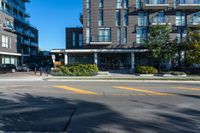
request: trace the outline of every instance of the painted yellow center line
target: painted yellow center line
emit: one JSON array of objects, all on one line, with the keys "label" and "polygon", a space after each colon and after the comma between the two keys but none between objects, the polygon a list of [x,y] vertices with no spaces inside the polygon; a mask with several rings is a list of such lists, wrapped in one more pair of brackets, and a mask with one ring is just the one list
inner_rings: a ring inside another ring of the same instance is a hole
[{"label": "painted yellow center line", "polygon": [[113,86],[113,88],[120,89],[122,89],[132,91],[142,92],[156,95],[170,95],[172,94],[158,92],[150,91],[151,90],[140,89],[128,87],[122,86]]},{"label": "painted yellow center line", "polygon": [[79,88],[74,88],[67,86],[53,86],[56,88],[64,89],[69,91],[73,91],[71,92],[78,94],[91,95],[100,95],[98,93],[86,90],[78,89]]},{"label": "painted yellow center line", "polygon": [[175,89],[188,90],[196,91],[200,91],[200,88],[193,88],[181,87],[174,87]]}]

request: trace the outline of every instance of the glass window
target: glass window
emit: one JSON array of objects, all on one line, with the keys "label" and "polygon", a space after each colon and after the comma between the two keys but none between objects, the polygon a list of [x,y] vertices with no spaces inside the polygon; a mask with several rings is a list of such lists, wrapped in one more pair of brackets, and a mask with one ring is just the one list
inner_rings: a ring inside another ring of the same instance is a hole
[{"label": "glass window", "polygon": [[141,9],[142,8],[142,4],[141,0],[136,0],[136,9]]},{"label": "glass window", "polygon": [[121,28],[117,28],[117,42],[119,46],[121,43]]},{"label": "glass window", "polygon": [[128,20],[129,22],[128,14],[128,10],[125,10],[124,13],[124,26],[128,26]]},{"label": "glass window", "polygon": [[116,0],[116,7],[117,9],[122,8],[122,6],[123,0]]},{"label": "glass window", "polygon": [[156,14],[155,18],[154,16],[152,21],[154,22],[152,23],[166,23],[168,21],[165,19],[165,15],[164,11],[160,11]]},{"label": "glass window", "polygon": [[104,2],[104,0],[99,0],[99,8],[103,8]]},{"label": "glass window", "polygon": [[13,57],[11,57],[10,63],[15,65],[15,58]]},{"label": "glass window", "polygon": [[124,27],[124,44],[127,44],[127,27]]},{"label": "glass window", "polygon": [[5,64],[10,64],[10,60],[9,56],[5,56]]},{"label": "glass window", "polygon": [[120,10],[116,10],[116,26],[120,26],[121,24],[121,15]]},{"label": "glass window", "polygon": [[182,39],[186,37],[187,35],[187,29],[181,30],[182,29],[178,29],[177,39],[178,43],[181,43]]},{"label": "glass window", "polygon": [[77,33],[73,32],[72,37],[73,43],[73,47],[77,46],[76,45],[76,34]]},{"label": "glass window", "polygon": [[9,45],[8,36],[4,35],[2,35],[2,47],[7,48],[8,48]]},{"label": "glass window", "polygon": [[195,12],[189,20],[189,23],[191,23],[195,25],[196,25],[200,24],[200,12],[197,12],[196,14]]},{"label": "glass window", "polygon": [[128,8],[129,5],[129,1],[128,0],[124,0],[124,8]]},{"label": "glass window", "polygon": [[79,47],[82,47],[83,45],[83,34],[79,34]]},{"label": "glass window", "polygon": [[147,34],[146,29],[142,27],[138,27],[136,30],[136,43],[138,44],[142,44],[146,38]]},{"label": "glass window", "polygon": [[147,26],[148,24],[148,13],[146,12],[139,12],[138,15],[138,26]]},{"label": "glass window", "polygon": [[111,32],[110,28],[103,28],[99,29],[99,41],[102,42],[110,42],[111,40]]},{"label": "glass window", "polygon": [[102,9],[100,9],[99,12],[99,26],[103,26],[104,17],[104,13]]},{"label": "glass window", "polygon": [[176,25],[179,26],[185,26],[186,22],[186,16],[185,12],[177,11],[176,14]]},{"label": "glass window", "polygon": [[91,14],[90,10],[87,10],[87,26],[90,27],[91,23]]},{"label": "glass window", "polygon": [[91,37],[90,36],[90,28],[86,28],[86,44],[89,44],[90,42]]},{"label": "glass window", "polygon": [[91,0],[86,0],[86,8],[89,9],[91,8]]}]

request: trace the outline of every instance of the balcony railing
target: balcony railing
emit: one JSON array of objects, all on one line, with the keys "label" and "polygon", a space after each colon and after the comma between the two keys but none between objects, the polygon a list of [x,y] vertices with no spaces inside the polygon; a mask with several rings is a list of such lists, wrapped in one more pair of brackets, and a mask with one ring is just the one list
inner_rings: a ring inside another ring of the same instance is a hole
[{"label": "balcony railing", "polygon": [[14,30],[14,28],[13,24],[8,24],[4,23],[3,26],[7,29]]},{"label": "balcony railing", "polygon": [[165,24],[169,23],[169,18],[167,17],[154,17],[151,19],[151,23],[152,25],[159,24]]},{"label": "balcony railing", "polygon": [[200,0],[177,0],[176,3],[176,9],[183,9],[186,10],[184,9],[191,10],[200,10]]},{"label": "balcony railing", "polygon": [[29,40],[25,40],[24,39],[23,44],[30,45],[30,41]]},{"label": "balcony railing", "polygon": [[148,26],[148,24],[149,24],[147,20],[141,20],[140,22],[139,20],[137,26]]},{"label": "balcony railing", "polygon": [[38,47],[38,43],[32,42],[31,41],[31,45],[34,46]]},{"label": "balcony railing", "polygon": [[105,35],[100,36],[98,35],[96,36],[92,36],[91,39],[90,44],[103,45],[107,45],[113,43],[111,41],[111,37],[108,35],[103,36]]},{"label": "balcony railing", "polygon": [[111,37],[109,36],[93,36],[92,38],[92,42],[111,42]]},{"label": "balcony railing", "polygon": [[136,5],[135,6],[137,10],[144,8],[143,7],[143,3],[141,2],[136,2]]},{"label": "balcony railing", "polygon": [[145,0],[144,4],[143,5],[143,9],[150,10],[162,10],[166,9],[169,5],[168,1],[166,0]]},{"label": "balcony railing", "polygon": [[199,26],[200,24],[200,18],[197,18],[193,17],[195,18],[190,18],[188,21],[188,26],[191,27]]},{"label": "balcony railing", "polygon": [[145,0],[145,4],[168,4],[168,1],[166,0]]},{"label": "balcony railing", "polygon": [[177,0],[176,3],[177,5],[182,4],[200,4],[200,0]]}]

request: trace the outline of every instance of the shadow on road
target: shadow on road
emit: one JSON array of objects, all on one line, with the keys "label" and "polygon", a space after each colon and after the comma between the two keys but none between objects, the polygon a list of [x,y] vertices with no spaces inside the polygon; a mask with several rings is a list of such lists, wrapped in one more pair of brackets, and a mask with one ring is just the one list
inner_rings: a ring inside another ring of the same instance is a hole
[{"label": "shadow on road", "polygon": [[[106,132],[117,133],[151,132],[160,132],[158,133],[167,132],[165,133],[174,132],[179,132],[183,133],[190,132],[198,132],[200,129],[199,125],[200,115],[200,111],[193,109],[180,109],[175,106],[171,107],[170,105],[159,105],[146,102],[147,103],[141,103],[141,101],[134,101],[132,102],[139,105],[142,104],[141,108],[145,108],[143,106],[148,105],[147,108],[153,108],[160,111],[153,112],[149,111],[154,118],[148,120],[129,118],[125,117],[125,115],[113,110],[107,106],[99,103],[83,101],[77,100],[77,101],[51,97],[46,97],[34,96],[29,94],[19,95],[14,99],[8,99],[0,98],[0,131],[4,131],[6,132],[10,131],[21,132],[25,131],[42,132],[61,132],[65,129],[70,133],[102,133]],[[135,108],[139,108],[137,105]],[[70,122],[70,116],[72,117]],[[135,114],[131,114],[134,116]]]}]

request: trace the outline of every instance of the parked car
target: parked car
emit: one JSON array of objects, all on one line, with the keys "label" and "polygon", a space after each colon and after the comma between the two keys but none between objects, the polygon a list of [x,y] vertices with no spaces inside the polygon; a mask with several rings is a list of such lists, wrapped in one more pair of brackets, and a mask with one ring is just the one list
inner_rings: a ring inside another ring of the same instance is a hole
[{"label": "parked car", "polygon": [[21,66],[17,67],[17,70],[23,72],[21,71],[29,72],[30,71],[30,67],[28,65],[24,64]]},{"label": "parked car", "polygon": [[1,64],[0,67],[0,73],[9,73],[7,72],[15,73],[17,71],[17,67],[15,65],[11,64]]}]

